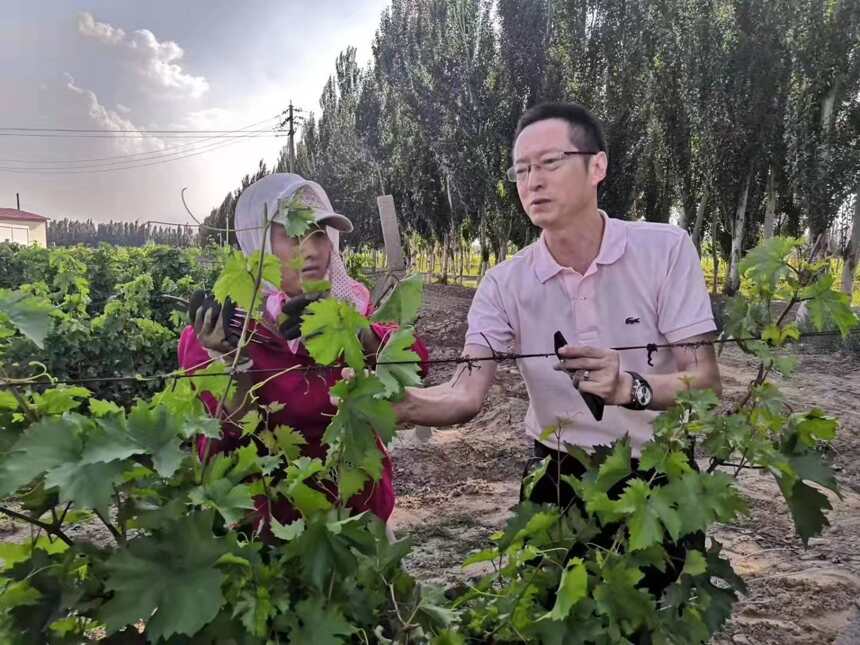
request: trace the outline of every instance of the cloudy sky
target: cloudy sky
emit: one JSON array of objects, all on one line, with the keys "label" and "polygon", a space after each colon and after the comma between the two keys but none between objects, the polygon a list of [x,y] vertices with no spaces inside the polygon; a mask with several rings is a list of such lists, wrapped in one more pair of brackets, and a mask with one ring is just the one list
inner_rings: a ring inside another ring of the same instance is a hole
[{"label": "cloudy sky", "polygon": [[[270,130],[290,100],[302,108],[318,111],[318,98],[340,50],[356,45],[360,63],[369,60],[372,39],[387,0],[151,0],[145,3],[134,0],[4,0],[0,30],[0,207],[15,207],[15,192],[21,193],[21,208],[52,218],[189,221],[180,201],[180,189],[187,186],[186,198],[194,213],[204,217],[262,158],[271,165],[287,139],[273,137],[182,139],[173,134],[142,138],[54,136],[57,129],[100,130]],[[9,136],[10,128],[38,128],[27,136]]]}]

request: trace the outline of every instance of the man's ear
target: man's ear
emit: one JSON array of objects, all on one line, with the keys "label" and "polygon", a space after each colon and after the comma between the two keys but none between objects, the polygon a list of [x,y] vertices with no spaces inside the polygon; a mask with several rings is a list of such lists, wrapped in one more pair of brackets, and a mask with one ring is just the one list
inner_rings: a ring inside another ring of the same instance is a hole
[{"label": "man's ear", "polygon": [[608,158],[605,152],[601,151],[592,157],[590,168],[591,184],[596,187],[606,178],[608,163]]}]

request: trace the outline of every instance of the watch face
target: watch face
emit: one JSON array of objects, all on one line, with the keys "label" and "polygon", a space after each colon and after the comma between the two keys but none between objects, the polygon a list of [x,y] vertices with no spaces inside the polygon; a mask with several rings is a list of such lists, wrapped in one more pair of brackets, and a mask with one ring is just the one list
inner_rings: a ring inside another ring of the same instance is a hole
[{"label": "watch face", "polygon": [[652,392],[646,383],[636,380],[633,387],[634,397],[637,404],[643,407],[647,407],[650,403],[652,398]]}]

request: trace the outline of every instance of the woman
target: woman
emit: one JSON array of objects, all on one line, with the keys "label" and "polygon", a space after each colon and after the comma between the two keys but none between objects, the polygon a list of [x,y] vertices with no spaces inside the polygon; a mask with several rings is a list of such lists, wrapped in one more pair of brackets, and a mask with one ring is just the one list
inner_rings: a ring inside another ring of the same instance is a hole
[{"label": "woman", "polygon": [[[304,456],[324,458],[326,451],[320,440],[336,409],[330,400],[329,388],[341,378],[341,368],[337,366],[309,373],[298,369],[271,376],[281,370],[316,366],[301,343],[299,325],[303,309],[313,299],[302,294],[302,282],[326,280],[331,284],[331,296],[347,302],[365,316],[372,314],[373,306],[368,289],[348,276],[338,250],[338,234],[352,232],[352,224],[347,218],[334,212],[326,194],[320,186],[297,175],[281,173],[264,177],[246,189],[236,203],[235,228],[241,250],[247,256],[261,249],[278,257],[282,268],[280,285],[266,284],[265,319],[255,326],[254,342],[244,346],[236,376],[237,392],[223,407],[223,437],[209,445],[204,437],[197,446],[202,456],[232,450],[250,441],[247,436],[243,442],[238,422],[252,406],[248,392],[257,381],[265,383],[254,392],[258,405],[283,404],[268,413],[267,422],[270,430],[283,425],[292,427],[303,435],[308,444],[302,448]],[[236,336],[225,334],[219,306],[199,306],[193,315],[194,323],[182,331],[178,351],[180,368],[191,370],[214,359],[233,363]],[[383,454],[383,472],[379,481],[372,482],[349,500],[348,505],[356,512],[369,510],[386,522],[394,507],[391,461],[378,438],[377,445]],[[288,236],[279,206],[286,202],[309,208],[313,214],[313,225],[301,240]],[[375,354],[381,343],[394,329],[391,325],[372,324],[370,330],[359,337],[367,355]],[[270,512],[282,523],[292,522],[299,515],[287,502],[277,504],[270,510],[262,497],[257,503],[257,511],[267,520]],[[211,415],[215,413],[219,404],[209,392],[203,392],[201,397]],[[427,360],[427,350],[417,341],[413,348],[422,360]],[[273,222],[266,236],[266,213]]]}]

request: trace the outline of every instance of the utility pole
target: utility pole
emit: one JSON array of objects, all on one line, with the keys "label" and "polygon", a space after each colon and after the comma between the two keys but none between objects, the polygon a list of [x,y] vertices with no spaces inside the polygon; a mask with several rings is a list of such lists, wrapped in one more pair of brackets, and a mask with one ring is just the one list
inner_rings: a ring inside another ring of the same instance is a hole
[{"label": "utility pole", "polygon": [[303,110],[294,107],[292,101],[290,101],[287,111],[287,116],[284,121],[280,124],[282,128],[288,124],[289,124],[288,134],[289,140],[289,155],[288,159],[289,163],[289,173],[295,173],[295,141],[294,141],[296,130],[295,126],[296,120],[302,118],[295,114]]},{"label": "utility pole", "polygon": [[295,163],[295,159],[294,136],[295,132],[294,121],[294,107],[291,100],[289,106],[289,123],[290,127],[288,132],[289,138],[289,168],[291,173],[294,173]]}]

